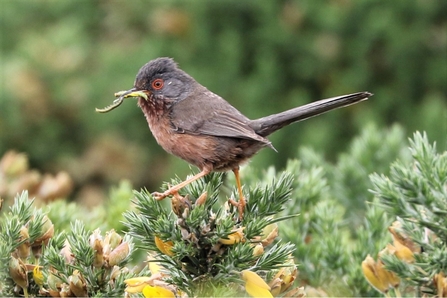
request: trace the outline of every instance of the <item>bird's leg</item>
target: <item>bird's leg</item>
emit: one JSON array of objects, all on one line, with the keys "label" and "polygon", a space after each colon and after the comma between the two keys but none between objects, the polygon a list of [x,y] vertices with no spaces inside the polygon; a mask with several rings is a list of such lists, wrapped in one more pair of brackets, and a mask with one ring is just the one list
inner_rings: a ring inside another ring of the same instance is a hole
[{"label": "bird's leg", "polygon": [[238,194],[239,194],[239,200],[238,202],[234,202],[236,201],[230,199],[229,201],[232,205],[237,207],[239,212],[239,218],[242,220],[245,207],[246,203],[245,199],[242,192],[242,188],[240,180],[239,169],[239,167],[236,168],[232,170],[235,175],[236,182]]},{"label": "bird's leg", "polygon": [[162,200],[168,196],[172,195],[176,193],[181,189],[191,183],[205,176],[211,172],[209,169],[203,169],[201,172],[170,188],[164,192],[162,193],[156,192],[152,193],[156,200]]}]

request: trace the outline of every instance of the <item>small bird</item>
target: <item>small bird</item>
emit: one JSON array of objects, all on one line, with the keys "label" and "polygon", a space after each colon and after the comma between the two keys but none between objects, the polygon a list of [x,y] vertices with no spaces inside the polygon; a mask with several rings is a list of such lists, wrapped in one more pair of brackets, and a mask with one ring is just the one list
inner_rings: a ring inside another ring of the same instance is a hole
[{"label": "small bird", "polygon": [[126,97],[138,97],[138,105],[142,110],[146,118],[152,133],[159,145],[166,151],[198,167],[201,171],[197,174],[170,188],[162,193],[152,193],[156,199],[161,200],[168,196],[176,194],[179,190],[194,181],[214,171],[233,171],[236,179],[239,201],[229,200],[238,210],[241,219],[246,203],[243,194],[239,174],[239,166],[247,161],[262,148],[269,147],[276,151],[271,143],[266,137],[276,131],[289,124],[321,114],[333,109],[350,105],[367,99],[373,95],[368,92],[360,92],[321,100],[298,107],[276,114],[253,120],[248,118],[221,97],[210,91],[177,66],[173,59],[162,57],[150,61],[141,67],[137,75],[132,89],[115,93],[116,99],[113,104],[103,109],[96,109],[97,112],[106,113],[119,106]]}]

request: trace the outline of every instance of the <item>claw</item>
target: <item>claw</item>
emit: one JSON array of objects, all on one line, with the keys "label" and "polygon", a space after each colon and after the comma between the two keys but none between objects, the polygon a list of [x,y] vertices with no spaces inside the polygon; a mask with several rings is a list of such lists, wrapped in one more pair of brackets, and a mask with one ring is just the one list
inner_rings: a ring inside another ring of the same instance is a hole
[{"label": "claw", "polygon": [[157,200],[160,201],[167,197],[168,196],[172,194],[169,193],[165,193],[167,192],[161,193],[157,192],[153,192],[151,195]]}]

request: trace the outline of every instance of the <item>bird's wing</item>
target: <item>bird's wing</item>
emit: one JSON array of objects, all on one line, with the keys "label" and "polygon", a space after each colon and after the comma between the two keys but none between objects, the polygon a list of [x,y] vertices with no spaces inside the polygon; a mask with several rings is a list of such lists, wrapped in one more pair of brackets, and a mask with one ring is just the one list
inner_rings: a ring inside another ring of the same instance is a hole
[{"label": "bird's wing", "polygon": [[188,97],[175,104],[171,112],[171,123],[174,129],[179,133],[200,134],[215,136],[249,139],[258,141],[270,146],[270,142],[265,138],[255,133],[253,129],[248,124],[250,120],[219,96],[205,89],[198,94],[200,96]]}]

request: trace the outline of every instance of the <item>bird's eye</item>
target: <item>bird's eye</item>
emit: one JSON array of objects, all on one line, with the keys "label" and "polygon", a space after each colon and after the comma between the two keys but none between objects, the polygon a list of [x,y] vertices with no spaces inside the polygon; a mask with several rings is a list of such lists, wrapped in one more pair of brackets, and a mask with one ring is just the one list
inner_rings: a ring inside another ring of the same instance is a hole
[{"label": "bird's eye", "polygon": [[163,87],[164,83],[163,79],[154,79],[156,80],[152,81],[152,88],[155,90],[159,90]]}]

